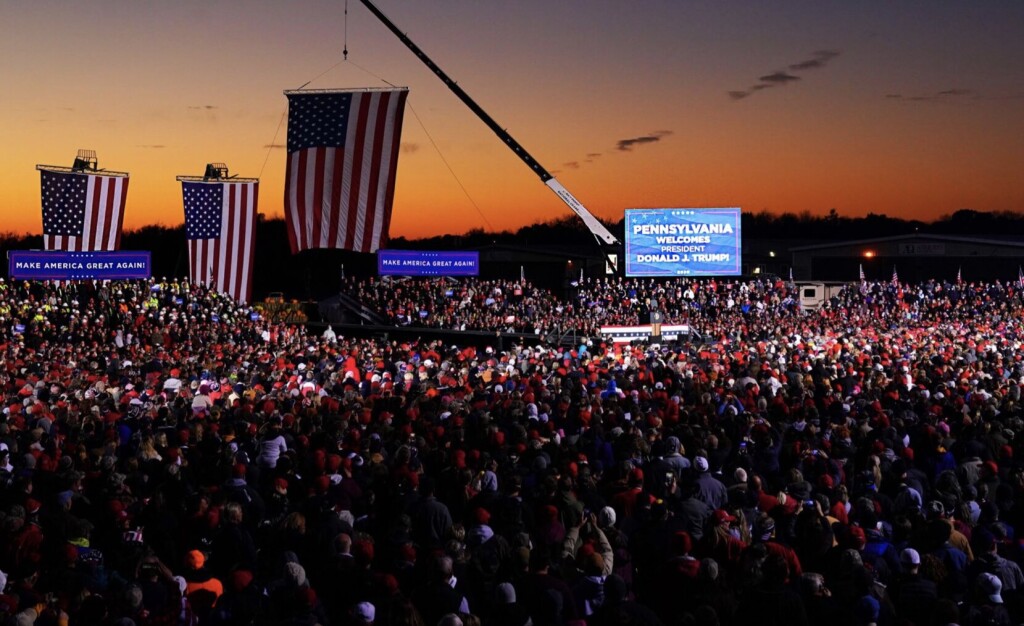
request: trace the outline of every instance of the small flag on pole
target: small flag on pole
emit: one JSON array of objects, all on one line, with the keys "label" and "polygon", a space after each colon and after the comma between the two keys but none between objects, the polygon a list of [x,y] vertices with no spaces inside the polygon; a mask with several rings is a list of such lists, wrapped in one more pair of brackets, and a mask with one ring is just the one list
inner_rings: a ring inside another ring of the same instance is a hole
[{"label": "small flag on pole", "polygon": [[891,281],[892,286],[894,287],[898,287],[899,285],[899,281],[897,271],[894,265]]}]

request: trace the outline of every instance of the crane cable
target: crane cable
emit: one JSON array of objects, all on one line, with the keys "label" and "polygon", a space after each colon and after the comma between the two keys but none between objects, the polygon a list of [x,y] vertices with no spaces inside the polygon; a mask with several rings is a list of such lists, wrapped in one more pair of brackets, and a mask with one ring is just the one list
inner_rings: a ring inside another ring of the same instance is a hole
[{"label": "crane cable", "polygon": [[[411,102],[407,100],[407,104],[412,112],[422,130],[426,136],[455,181],[480,217],[492,231],[496,230],[462,182],[427,129]],[[345,0],[344,11],[343,42],[343,59],[306,82],[298,88],[300,90],[319,78],[333,70],[343,63],[349,63],[369,75],[392,87],[397,86],[358,64],[347,59],[348,53],[347,39],[348,25],[348,0]],[[263,165],[264,168],[276,141],[277,136],[287,114],[287,109],[282,116],[273,140],[269,146],[268,153]]]},{"label": "crane cable", "polygon": [[[463,183],[426,127],[412,103],[410,99],[406,103],[415,118],[421,129],[426,136],[437,153],[439,157],[461,190],[480,217],[492,231],[498,232],[486,216]],[[351,65],[391,87],[398,87],[396,85],[355,62],[349,61]]]}]

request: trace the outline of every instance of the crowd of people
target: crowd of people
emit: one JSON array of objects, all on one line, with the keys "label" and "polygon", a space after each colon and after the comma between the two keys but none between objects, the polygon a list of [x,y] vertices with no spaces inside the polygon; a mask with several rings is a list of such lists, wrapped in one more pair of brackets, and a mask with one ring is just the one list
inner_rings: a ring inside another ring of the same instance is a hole
[{"label": "crowd of people", "polygon": [[978,315],[1007,317],[1009,310],[1023,301],[1020,282],[964,283],[932,280],[914,285],[889,282],[851,283],[812,311],[802,310],[797,284],[776,277],[745,280],[683,278],[677,279],[583,277],[572,283],[571,293],[567,298],[523,280],[409,278],[348,278],[342,288],[395,325],[544,335],[559,334],[571,329],[581,336],[598,338],[602,327],[646,325],[651,310],[660,310],[666,324],[687,324],[703,337],[715,340],[760,339],[798,332],[822,332],[833,330],[838,317],[849,322],[844,330],[880,324],[921,324],[929,321],[961,323]]},{"label": "crowd of people", "polygon": [[[569,347],[537,341],[500,348],[347,337],[274,322],[206,288],[175,280],[53,283],[0,282],[0,535],[0,623],[21,625],[399,625],[820,624],[1016,624],[1024,621],[1024,466],[1021,462],[1024,304],[1019,284],[852,284],[812,311],[798,307],[793,286],[780,281],[602,279],[582,282],[567,300],[517,281],[419,281],[354,283],[350,294],[397,320],[458,328],[542,330],[548,325],[578,324],[591,339]],[[601,325],[638,323],[652,307],[701,331],[703,343],[615,344],[594,333]]]},{"label": "crowd of people", "polygon": [[343,280],[342,290],[348,293],[395,325],[462,330],[492,330],[513,333],[545,334],[557,325],[562,314],[571,314],[572,305],[564,303],[548,290],[536,287],[524,280],[489,280],[472,278],[460,279],[371,277],[361,278],[349,276]]}]

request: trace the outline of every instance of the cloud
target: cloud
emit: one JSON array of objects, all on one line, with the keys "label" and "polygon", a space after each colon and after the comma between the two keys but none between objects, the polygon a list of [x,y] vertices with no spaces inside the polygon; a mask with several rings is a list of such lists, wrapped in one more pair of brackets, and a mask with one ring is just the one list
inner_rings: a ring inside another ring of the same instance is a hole
[{"label": "cloud", "polygon": [[400,149],[401,153],[406,154],[412,154],[416,153],[420,149],[420,145],[416,143],[412,143],[402,142],[400,145]]},{"label": "cloud", "polygon": [[930,94],[905,95],[898,93],[890,93],[885,95],[885,99],[913,102],[927,102],[944,101],[978,95],[973,90],[961,88],[950,88]]},{"label": "cloud", "polygon": [[663,138],[672,134],[672,131],[664,130],[655,131],[647,135],[631,138],[618,140],[616,146],[616,150],[621,151],[632,151],[633,147],[636,146],[658,142]]},{"label": "cloud", "polygon": [[161,144],[140,144],[136,147],[147,149],[162,149],[166,147],[165,145]]},{"label": "cloud", "polygon": [[572,161],[564,163],[563,162],[563,167],[565,167],[569,169],[579,169],[580,165],[578,161]]},{"label": "cloud", "polygon": [[286,144],[266,144],[262,147],[265,149],[284,149],[286,148]]},{"label": "cloud", "polygon": [[734,101],[746,99],[758,91],[786,85],[802,80],[802,76],[796,75],[802,72],[819,69],[824,67],[841,54],[839,50],[818,50],[810,58],[788,65],[786,70],[779,70],[760,76],[758,82],[743,90],[731,90],[726,92],[728,97]]},{"label": "cloud", "polygon": [[602,154],[602,153],[589,153],[585,156],[589,159],[597,158],[603,155]]},{"label": "cloud", "polygon": [[220,108],[215,105],[211,105],[192,105],[188,106],[188,110],[214,110]]},{"label": "cloud", "polygon": [[801,80],[800,77],[780,71],[760,77],[759,79],[762,83],[775,84],[786,84],[790,82]]},{"label": "cloud", "polygon": [[802,71],[812,69],[819,69],[823,67],[831,60],[840,55],[840,52],[835,50],[820,50],[815,52],[812,58],[801,62],[789,65],[788,68],[793,71]]}]

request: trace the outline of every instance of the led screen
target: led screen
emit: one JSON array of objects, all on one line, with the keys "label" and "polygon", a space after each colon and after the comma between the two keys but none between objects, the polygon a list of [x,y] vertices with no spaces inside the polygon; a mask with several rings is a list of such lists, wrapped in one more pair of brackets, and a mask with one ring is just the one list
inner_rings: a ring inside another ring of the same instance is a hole
[{"label": "led screen", "polygon": [[733,276],[741,274],[741,212],[739,208],[666,208],[662,209],[630,209],[625,212],[625,237],[626,275],[636,277],[710,276]]}]

